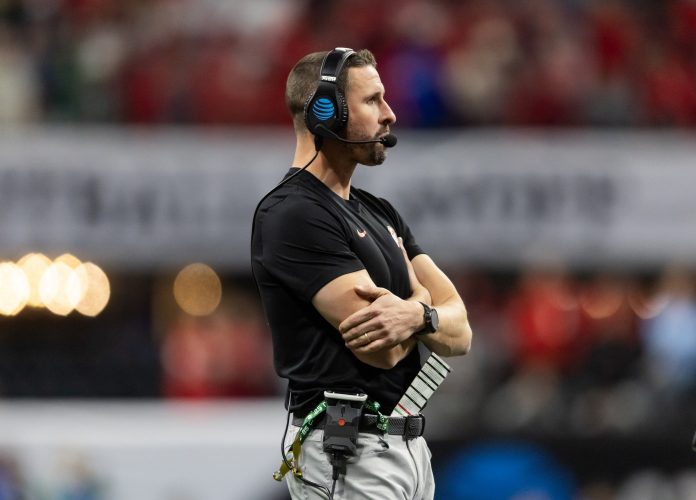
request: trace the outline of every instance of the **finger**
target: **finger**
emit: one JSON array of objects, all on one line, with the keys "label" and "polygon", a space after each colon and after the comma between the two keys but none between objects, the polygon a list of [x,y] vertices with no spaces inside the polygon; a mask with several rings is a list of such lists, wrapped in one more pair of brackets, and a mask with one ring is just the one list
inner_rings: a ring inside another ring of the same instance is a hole
[{"label": "finger", "polygon": [[350,341],[346,342],[346,346],[350,349],[354,350],[358,348],[364,347],[370,344],[374,339],[371,332],[364,332]]},{"label": "finger", "polygon": [[[364,308],[356,312],[349,316],[339,324],[339,330],[344,337],[353,329],[362,325],[373,318],[376,313],[368,308]],[[364,328],[358,333],[361,333],[366,330]]]},{"label": "finger", "polygon": [[380,351],[384,348],[384,341],[380,339],[380,340],[373,341],[367,344],[351,349],[355,352],[361,354],[368,354]]},{"label": "finger", "polygon": [[373,326],[369,323],[365,323],[349,331],[342,335],[345,342],[354,342],[358,344],[364,343],[364,336],[367,332],[369,340],[374,340],[382,337],[382,333],[377,326]]}]

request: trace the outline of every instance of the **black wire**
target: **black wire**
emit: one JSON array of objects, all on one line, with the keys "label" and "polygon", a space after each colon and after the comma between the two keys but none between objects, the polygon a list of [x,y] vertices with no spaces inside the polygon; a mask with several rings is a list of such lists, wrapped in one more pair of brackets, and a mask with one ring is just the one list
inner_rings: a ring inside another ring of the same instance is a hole
[{"label": "black wire", "polygon": [[286,422],[281,442],[281,454],[283,461],[290,471],[292,471],[292,467],[287,458],[285,451],[285,441],[289,427],[290,415],[291,413],[288,407]]},{"label": "black wire", "polygon": [[256,217],[259,209],[264,200],[265,200],[271,195],[305,169],[315,160],[319,153],[319,148],[317,148],[315,154],[309,161],[309,162],[302,167],[296,172],[284,179],[266,194],[262,198],[258,203],[255,209],[252,221],[252,229],[250,241],[251,243],[251,249],[250,254],[252,257],[252,262],[251,266],[252,276],[260,294],[261,292],[254,272],[253,259],[253,247]]},{"label": "black wire", "polygon": [[256,218],[260,207],[264,200],[265,200],[280,188],[303,171],[315,160],[319,153],[320,148],[320,144],[317,144],[317,148],[315,154],[309,161],[309,162],[302,167],[296,172],[284,179],[267,193],[261,199],[256,206],[252,220],[252,226],[250,242],[251,268],[253,279],[261,296],[261,291],[254,271],[253,258],[253,253],[254,235],[256,227]]},{"label": "black wire", "polygon": [[418,464],[412,451],[409,444],[409,439],[406,439],[406,446],[409,453],[413,461],[415,469],[416,469],[416,491],[418,491],[419,484],[418,473]]},{"label": "black wire", "polygon": [[[309,162],[288,177],[284,179],[266,194],[262,198],[258,203],[255,209],[254,214],[252,221],[252,236],[251,241],[253,246],[253,235],[254,233],[256,216],[261,205],[268,197],[308,167],[315,160],[319,153],[319,149],[317,149],[313,157],[309,161]],[[252,267],[252,275],[253,273],[253,265]]]},{"label": "black wire", "polygon": [[[309,161],[309,162],[302,167],[296,172],[295,172],[289,177],[281,182],[269,193],[267,194],[270,194],[282,186],[296,176],[302,171],[304,170],[315,160],[319,153],[319,149],[318,151],[317,149],[314,155]],[[261,201],[266,198],[265,196]]]},{"label": "black wire", "polygon": [[[290,416],[291,412],[289,404],[288,406],[287,417],[284,431],[281,442],[281,455],[283,461],[288,468],[290,473],[292,474],[293,469],[289,461],[285,452],[285,442],[289,428]],[[333,487],[330,492],[327,487],[306,479],[301,476],[295,476],[308,486],[315,488],[326,494],[329,500],[333,500]],[[335,487],[335,480],[334,485]]]},{"label": "black wire", "polygon": [[[313,157],[302,167],[299,170],[283,180],[266,194],[259,202],[256,207],[253,218],[252,231],[252,245],[253,243],[253,236],[255,225],[256,216],[260,207],[264,200],[308,167],[318,156],[321,144],[317,143],[316,151]],[[288,460],[285,450],[285,441],[289,427],[292,402],[291,397],[289,401],[285,427],[281,441],[281,455],[283,461],[290,471],[292,471],[292,467]],[[327,495],[329,500],[333,500],[333,487],[331,491],[326,487],[308,480],[300,476],[297,478],[307,485],[318,489]],[[252,264],[252,275],[254,274]],[[254,275],[255,282],[256,280]],[[334,485],[335,488],[335,480]]]},{"label": "black wire", "polygon": [[[332,498],[335,490],[336,484],[340,474],[340,466],[337,460],[339,460],[339,456],[337,453],[333,453],[330,461],[332,465],[332,477],[333,481],[331,491]],[[344,458],[346,457],[341,457]]]}]

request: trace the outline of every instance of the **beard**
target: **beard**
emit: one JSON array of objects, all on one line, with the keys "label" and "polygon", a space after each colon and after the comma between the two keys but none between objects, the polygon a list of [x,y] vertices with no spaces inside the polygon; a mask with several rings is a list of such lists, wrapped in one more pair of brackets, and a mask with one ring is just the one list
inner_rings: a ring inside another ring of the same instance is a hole
[{"label": "beard", "polygon": [[[385,161],[387,156],[386,147],[377,141],[376,143],[360,144],[352,144],[342,143],[343,147],[352,158],[358,163],[367,166],[374,166],[381,165]],[[346,132],[345,137],[354,140],[378,140],[380,135],[386,132],[382,130],[373,136],[363,129],[349,127]]]}]

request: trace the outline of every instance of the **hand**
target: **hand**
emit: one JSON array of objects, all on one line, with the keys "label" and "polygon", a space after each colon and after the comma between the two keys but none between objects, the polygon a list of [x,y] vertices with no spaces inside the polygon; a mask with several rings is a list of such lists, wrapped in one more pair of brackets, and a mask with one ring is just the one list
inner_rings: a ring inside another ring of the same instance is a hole
[{"label": "hand", "polygon": [[339,325],[339,329],[348,348],[357,353],[370,353],[390,348],[401,343],[410,337],[415,330],[422,324],[423,308],[418,302],[403,300],[384,288],[373,286],[356,286],[354,290],[358,296],[372,303],[352,314]]}]

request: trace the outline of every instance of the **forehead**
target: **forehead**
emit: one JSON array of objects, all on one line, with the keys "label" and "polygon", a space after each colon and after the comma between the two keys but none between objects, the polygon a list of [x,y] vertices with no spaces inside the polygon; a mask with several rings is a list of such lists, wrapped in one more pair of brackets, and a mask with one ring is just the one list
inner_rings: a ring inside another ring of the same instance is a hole
[{"label": "forehead", "polygon": [[347,78],[347,93],[367,94],[371,94],[378,91],[383,91],[383,85],[376,67],[367,65],[369,66],[357,67],[352,67],[348,69]]}]

